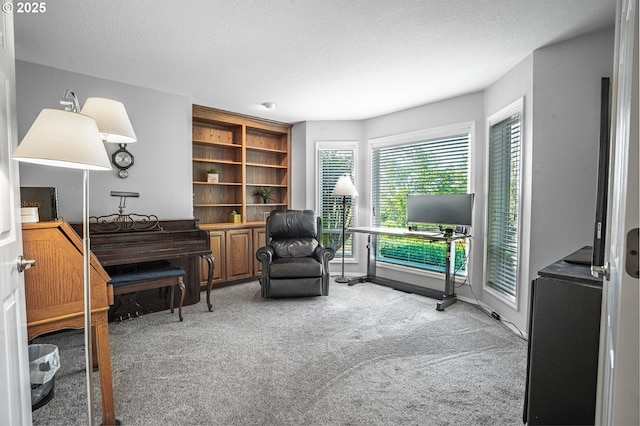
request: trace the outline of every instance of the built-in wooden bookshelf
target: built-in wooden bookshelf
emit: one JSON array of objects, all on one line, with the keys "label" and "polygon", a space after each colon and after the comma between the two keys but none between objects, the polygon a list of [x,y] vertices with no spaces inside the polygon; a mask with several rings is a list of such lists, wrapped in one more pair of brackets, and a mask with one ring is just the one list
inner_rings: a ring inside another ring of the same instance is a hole
[{"label": "built-in wooden bookshelf", "polygon": [[[194,216],[200,220],[200,224],[225,227],[234,222],[228,216],[233,212],[241,215],[240,223],[253,225],[257,222],[263,222],[266,214],[275,208],[288,208],[290,204],[290,151],[291,125],[194,105],[193,110],[193,172]],[[268,188],[273,191],[268,203],[264,204],[261,197],[253,194],[262,188]],[[217,169],[219,176],[219,182],[207,183],[207,169]]]},{"label": "built-in wooden bookshelf", "polygon": [[[251,279],[260,274],[261,265],[256,261],[254,252],[265,242],[264,230],[265,220],[271,210],[290,208],[291,125],[194,105],[192,112],[193,136],[192,167],[193,171],[194,217],[200,220],[200,228],[210,230],[211,246],[216,263],[213,280],[214,286]],[[273,192],[266,205],[260,196],[253,193],[263,188],[268,188]],[[208,169],[216,169],[219,175],[218,182],[210,183],[206,180]],[[203,261],[201,276],[207,277],[208,265]],[[240,222],[235,222],[230,215],[233,211],[240,214]]]}]

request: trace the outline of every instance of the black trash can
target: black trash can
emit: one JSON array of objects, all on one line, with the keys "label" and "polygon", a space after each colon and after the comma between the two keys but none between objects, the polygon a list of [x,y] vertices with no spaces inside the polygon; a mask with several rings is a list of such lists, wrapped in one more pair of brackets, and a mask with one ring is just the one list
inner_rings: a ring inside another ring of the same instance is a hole
[{"label": "black trash can", "polygon": [[29,366],[31,390],[31,395],[32,411],[33,411],[45,405],[54,397],[55,375],[60,366],[60,360],[57,346],[50,344],[33,344],[28,346],[29,354]]}]

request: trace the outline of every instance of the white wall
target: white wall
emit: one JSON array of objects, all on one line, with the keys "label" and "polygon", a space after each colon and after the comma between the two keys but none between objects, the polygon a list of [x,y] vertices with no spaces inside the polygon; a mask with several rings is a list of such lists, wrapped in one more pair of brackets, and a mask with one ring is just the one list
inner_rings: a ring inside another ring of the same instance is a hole
[{"label": "white wall", "polygon": [[614,30],[611,28],[550,46],[534,52],[533,146],[532,204],[530,280],[539,269],[584,246],[592,244],[596,201],[597,168],[600,124],[600,85],[602,77],[611,77],[613,72]]},{"label": "white wall", "polygon": [[306,205],[307,180],[306,169],[306,149],[305,142],[307,125],[303,122],[294,125],[291,132],[291,186],[290,190],[292,199],[291,206],[292,209],[302,210],[308,208]]},{"label": "white wall", "polygon": [[[189,98],[61,70],[21,61],[16,61],[17,82],[18,138],[22,139],[42,108],[60,109],[59,101],[67,88],[74,91],[82,105],[87,98],[95,96],[110,98],[120,101],[125,105],[138,139],[127,147],[134,156],[136,162],[129,170],[129,177],[123,180],[117,176],[117,169],[107,172],[90,172],[90,215],[103,215],[117,212],[119,199],[110,195],[111,190],[140,192],[140,199],[128,198],[126,213],[155,214],[161,219],[193,219],[191,156],[191,102]],[[21,186],[53,186],[58,188],[60,214],[68,222],[78,222],[82,220],[82,172],[79,171],[20,163]],[[106,144],[109,156],[119,147],[115,144]]]}]

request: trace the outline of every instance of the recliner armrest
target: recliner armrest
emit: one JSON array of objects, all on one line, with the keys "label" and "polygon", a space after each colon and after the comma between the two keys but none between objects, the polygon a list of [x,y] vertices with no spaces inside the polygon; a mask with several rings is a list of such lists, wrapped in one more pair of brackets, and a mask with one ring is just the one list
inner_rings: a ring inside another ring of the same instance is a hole
[{"label": "recliner armrest", "polygon": [[264,264],[270,264],[272,261],[275,253],[274,249],[270,246],[263,246],[256,251],[256,256],[257,260],[258,260]]},{"label": "recliner armrest", "polygon": [[335,253],[334,249],[321,246],[318,246],[314,252],[314,256],[319,262],[323,263],[323,265],[327,266],[329,261],[333,259],[335,257]]}]

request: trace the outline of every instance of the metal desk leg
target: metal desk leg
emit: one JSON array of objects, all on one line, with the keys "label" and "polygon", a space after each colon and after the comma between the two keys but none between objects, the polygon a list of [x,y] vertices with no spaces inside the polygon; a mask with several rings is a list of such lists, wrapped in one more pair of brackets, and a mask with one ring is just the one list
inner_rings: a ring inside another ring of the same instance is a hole
[{"label": "metal desk leg", "polygon": [[376,255],[377,239],[377,235],[368,234],[367,245],[367,272],[365,276],[350,279],[347,281],[348,287],[358,283],[368,282],[372,282],[375,276],[376,270]]},{"label": "metal desk leg", "polygon": [[455,262],[455,254],[451,256],[452,248],[455,249],[455,243],[448,240],[446,243],[447,247],[446,254],[445,277],[445,293],[440,301],[438,301],[436,306],[436,310],[440,311],[444,311],[446,307],[450,306],[457,301],[455,293],[454,284],[452,277],[452,262]]}]

